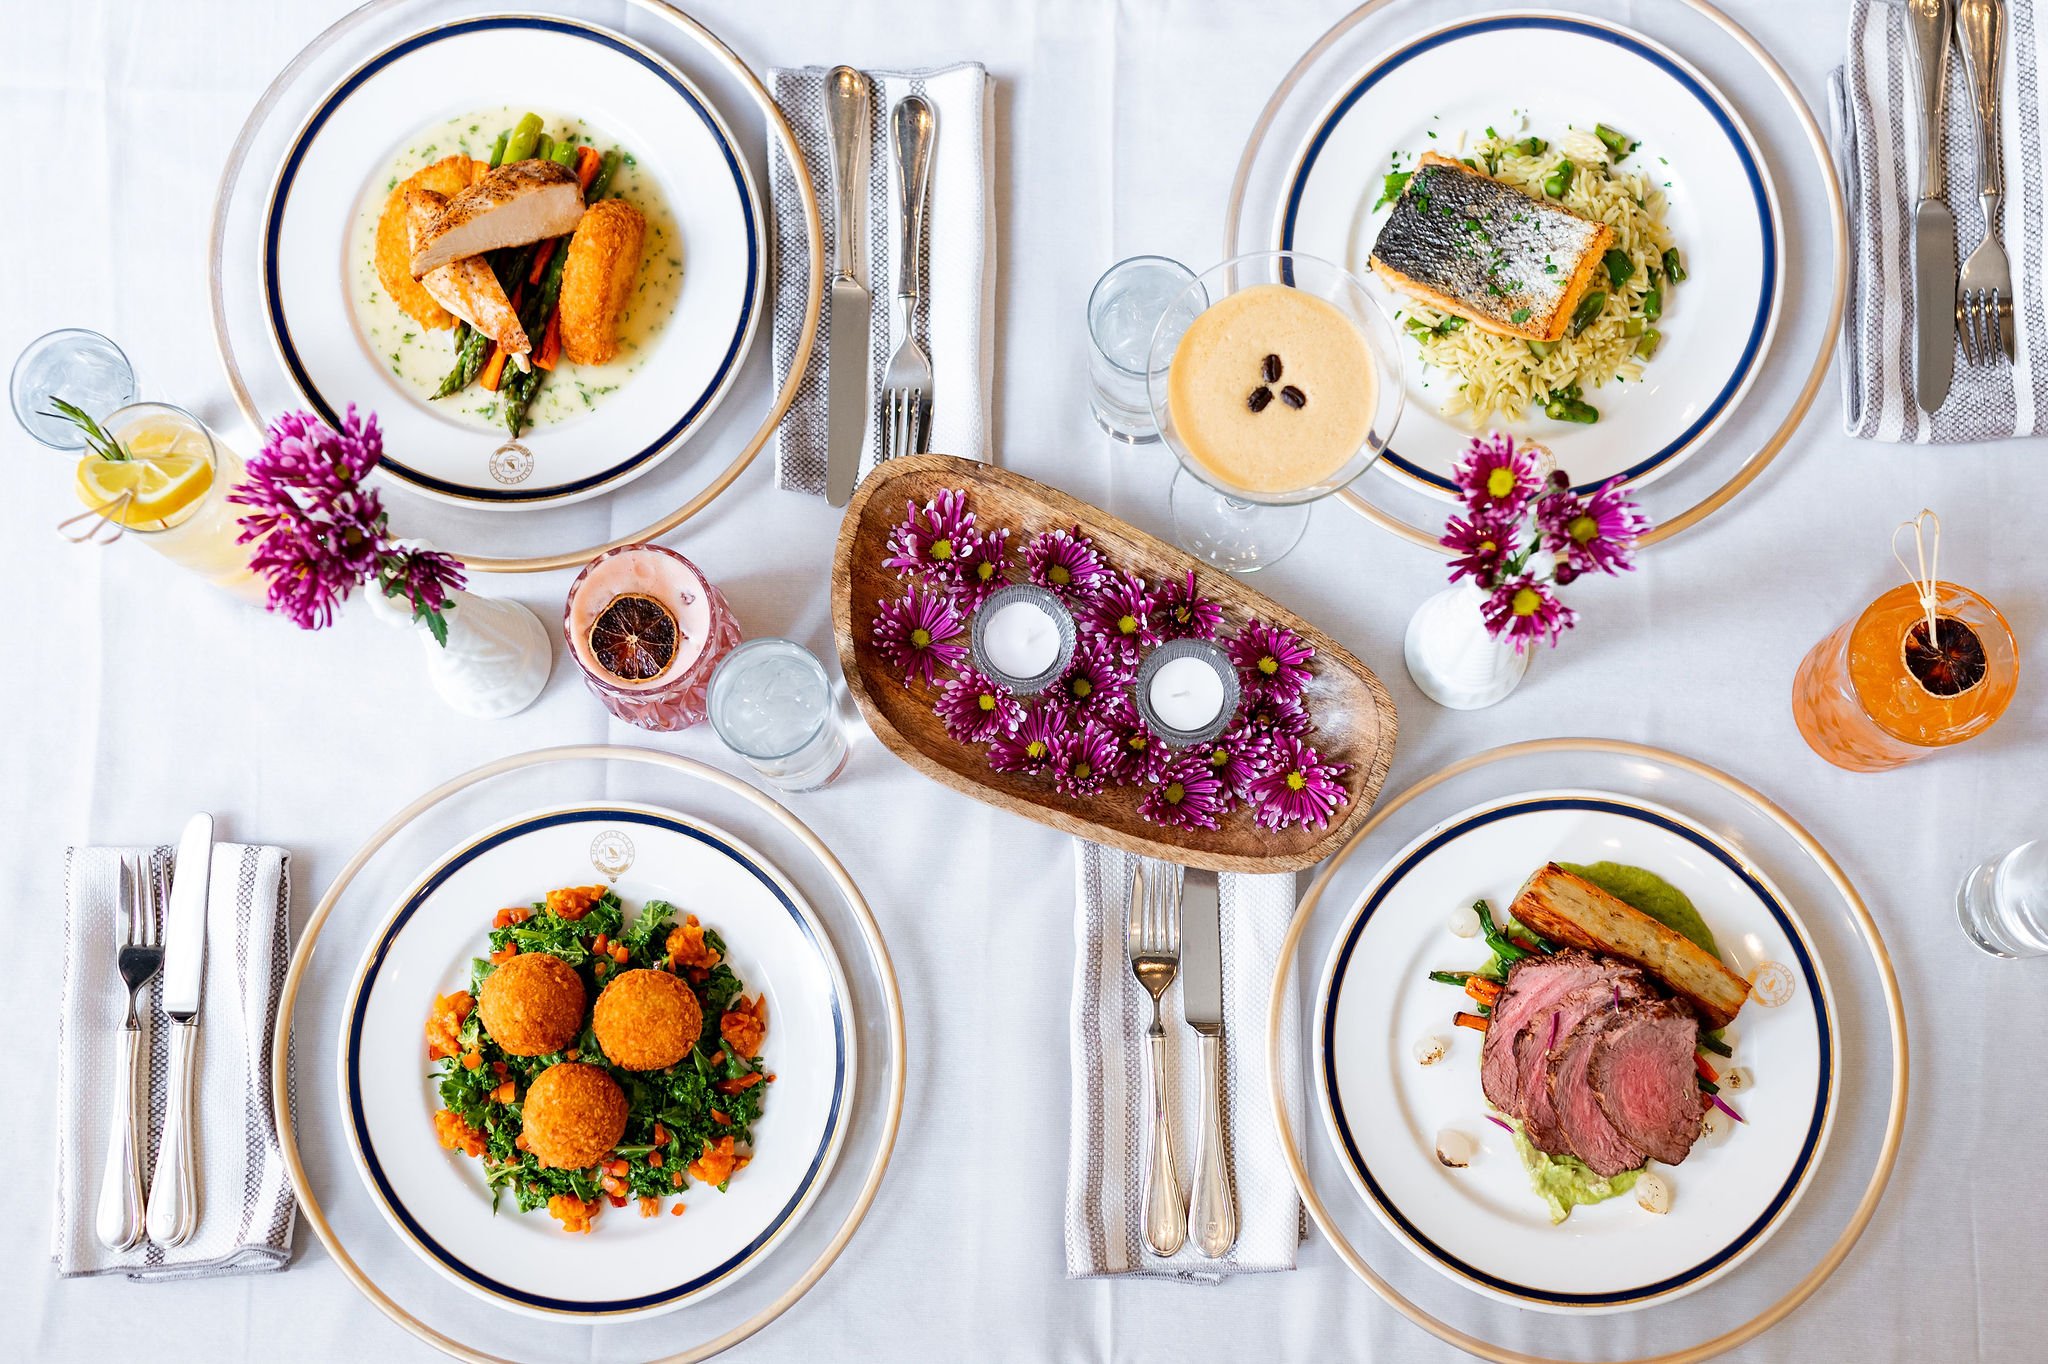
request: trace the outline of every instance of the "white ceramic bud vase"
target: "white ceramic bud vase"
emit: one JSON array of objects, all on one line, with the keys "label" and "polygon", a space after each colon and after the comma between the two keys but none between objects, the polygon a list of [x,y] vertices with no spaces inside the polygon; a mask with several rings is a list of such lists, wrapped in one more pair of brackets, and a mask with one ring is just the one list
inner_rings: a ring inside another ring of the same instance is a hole
[{"label": "white ceramic bud vase", "polygon": [[1404,640],[1405,662],[1412,679],[1424,694],[1444,707],[1469,710],[1490,706],[1504,699],[1520,684],[1530,665],[1530,654],[1493,640],[1485,629],[1481,609],[1488,593],[1469,580],[1451,585],[1422,603],[1411,619]]},{"label": "white ceramic bud vase", "polygon": [[552,670],[552,652],[550,635],[538,617],[521,603],[457,590],[444,614],[449,631],[445,647],[421,623],[414,621],[410,604],[403,598],[387,598],[373,582],[362,590],[380,617],[414,630],[424,651],[429,677],[441,698],[455,710],[479,718],[504,718],[523,710],[540,694]]}]

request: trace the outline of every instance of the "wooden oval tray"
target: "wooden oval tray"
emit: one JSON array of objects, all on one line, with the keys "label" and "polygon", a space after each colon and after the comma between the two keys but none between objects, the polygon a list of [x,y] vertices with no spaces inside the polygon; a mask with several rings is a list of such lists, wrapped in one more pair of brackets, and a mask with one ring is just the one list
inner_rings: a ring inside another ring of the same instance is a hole
[{"label": "wooden oval tray", "polygon": [[[1077,836],[1149,857],[1221,871],[1264,873],[1298,870],[1320,861],[1344,843],[1369,813],[1390,767],[1397,730],[1396,708],[1381,682],[1361,661],[1312,625],[1239,581],[1057,489],[987,464],[940,454],[891,459],[868,477],[850,500],[836,548],[832,582],[834,634],[846,682],[868,723],[884,746],[929,777],[955,790]],[[1082,801],[1064,796],[1043,778],[993,772],[987,765],[984,745],[954,741],[931,710],[931,688],[904,682],[871,645],[870,629],[878,601],[899,596],[902,584],[883,564],[887,539],[910,501],[920,505],[952,487],[964,490],[981,525],[1011,527],[1013,548],[1046,529],[1079,527],[1115,566],[1157,583],[1196,571],[1199,590],[1223,609],[1227,631],[1253,617],[1291,629],[1315,647],[1314,676],[1305,692],[1319,752],[1350,767],[1342,779],[1350,800],[1327,828],[1262,829],[1241,809],[1224,818],[1217,830],[1175,830],[1152,824],[1138,815],[1139,787],[1118,787]]]}]

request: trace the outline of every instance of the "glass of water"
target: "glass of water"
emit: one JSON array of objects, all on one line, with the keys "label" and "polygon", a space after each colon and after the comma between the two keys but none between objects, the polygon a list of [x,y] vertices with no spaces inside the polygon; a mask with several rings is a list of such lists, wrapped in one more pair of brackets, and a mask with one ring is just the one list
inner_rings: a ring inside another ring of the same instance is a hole
[{"label": "glass of water", "polygon": [[76,425],[55,413],[53,398],[68,402],[98,421],[134,402],[138,395],[135,374],[126,356],[112,340],[86,329],[64,329],[45,334],[30,344],[17,360],[10,379],[10,396],[14,414],[25,430],[38,441],[55,449],[76,450],[85,448],[85,435]]},{"label": "glass of water", "polygon": [[1148,366],[1155,336],[1170,309],[1174,315],[1167,323],[1173,337],[1186,328],[1201,308],[1186,296],[1194,272],[1177,262],[1154,254],[1125,259],[1110,268],[1096,283],[1088,303],[1090,347],[1090,410],[1098,424],[1109,436],[1129,444],[1155,443],[1160,438],[1148,397]]},{"label": "glass of water", "polygon": [[1992,955],[2008,958],[2048,955],[2048,840],[2033,840],[1982,864],[1966,876],[1957,893],[1958,914],[1964,932],[1974,945]]},{"label": "glass of water", "polygon": [[709,687],[709,719],[721,742],[744,758],[770,783],[791,793],[812,790],[828,785],[843,770],[850,751],[839,721],[830,677],[814,655],[794,641],[771,637],[745,641],[720,660]]}]

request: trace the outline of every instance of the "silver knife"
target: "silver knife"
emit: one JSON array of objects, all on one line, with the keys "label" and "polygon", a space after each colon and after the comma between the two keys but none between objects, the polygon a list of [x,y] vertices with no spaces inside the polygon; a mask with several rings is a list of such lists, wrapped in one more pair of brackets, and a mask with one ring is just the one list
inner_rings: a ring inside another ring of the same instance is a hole
[{"label": "silver knife", "polygon": [[1193,1187],[1189,1210],[1189,1237],[1203,1255],[1215,1260],[1227,1253],[1237,1239],[1237,1221],[1221,1118],[1221,1043],[1223,1028],[1223,996],[1218,879],[1214,872],[1190,867],[1184,875],[1181,918],[1181,981],[1184,1019],[1198,1033],[1201,1094],[1193,1161]]},{"label": "silver knife", "polygon": [[828,387],[828,456],[826,499],[830,506],[845,507],[857,481],[869,411],[869,333],[872,293],[862,282],[859,246],[863,236],[872,113],[871,83],[861,71],[841,65],[826,74],[825,108],[832,149],[832,177],[836,205],[830,329],[827,345]]},{"label": "silver knife", "polygon": [[147,1204],[146,1227],[150,1241],[161,1247],[174,1247],[188,1240],[196,1226],[199,1200],[192,1154],[192,1090],[204,969],[213,823],[211,815],[200,812],[188,821],[179,844],[164,938],[165,954],[160,999],[170,1026],[166,1116]]},{"label": "silver knife", "polygon": [[1916,308],[1915,395],[1919,407],[1932,414],[1946,400],[1953,380],[1956,318],[1957,265],[1954,216],[1945,201],[1945,123],[1950,45],[1953,26],[1953,0],[1907,0],[1908,48],[1920,122],[1921,161],[1913,230],[1914,291]]}]

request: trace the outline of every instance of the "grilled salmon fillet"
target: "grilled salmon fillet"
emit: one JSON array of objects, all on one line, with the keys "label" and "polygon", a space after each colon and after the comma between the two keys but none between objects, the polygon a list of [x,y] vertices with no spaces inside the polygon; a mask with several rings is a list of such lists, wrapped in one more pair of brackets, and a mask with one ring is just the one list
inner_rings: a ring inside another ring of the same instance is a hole
[{"label": "grilled salmon fillet", "polygon": [[[485,256],[463,257],[427,273],[417,283],[436,302],[492,340],[525,370],[524,357],[531,351],[531,343]],[[415,187],[407,191],[408,224],[415,244],[445,210],[450,199],[434,191]]]},{"label": "grilled salmon fillet", "polygon": [[1382,278],[1437,310],[1458,315],[1489,331],[1548,343],[1561,339],[1617,238],[1612,226],[1587,219],[1432,151],[1422,156],[1373,245],[1369,264]]},{"label": "grilled salmon fillet", "polygon": [[414,188],[430,190],[442,195],[454,195],[467,187],[487,163],[458,154],[441,159],[414,173],[391,190],[376,228],[374,263],[380,282],[396,304],[426,330],[451,329],[458,319],[435,301],[431,294],[413,277],[410,268],[412,249],[406,200],[407,191]]},{"label": "grilled salmon fillet", "polygon": [[528,244],[572,232],[585,211],[581,191],[574,173],[552,161],[531,159],[497,167],[452,195],[436,218],[421,232],[410,262],[410,271],[415,280],[454,261],[498,249]]},{"label": "grilled salmon fillet", "polygon": [[560,300],[560,338],[564,355],[576,364],[604,364],[618,354],[620,325],[632,293],[644,249],[645,221],[641,212],[621,199],[606,199],[591,206],[576,229],[564,267]]}]

